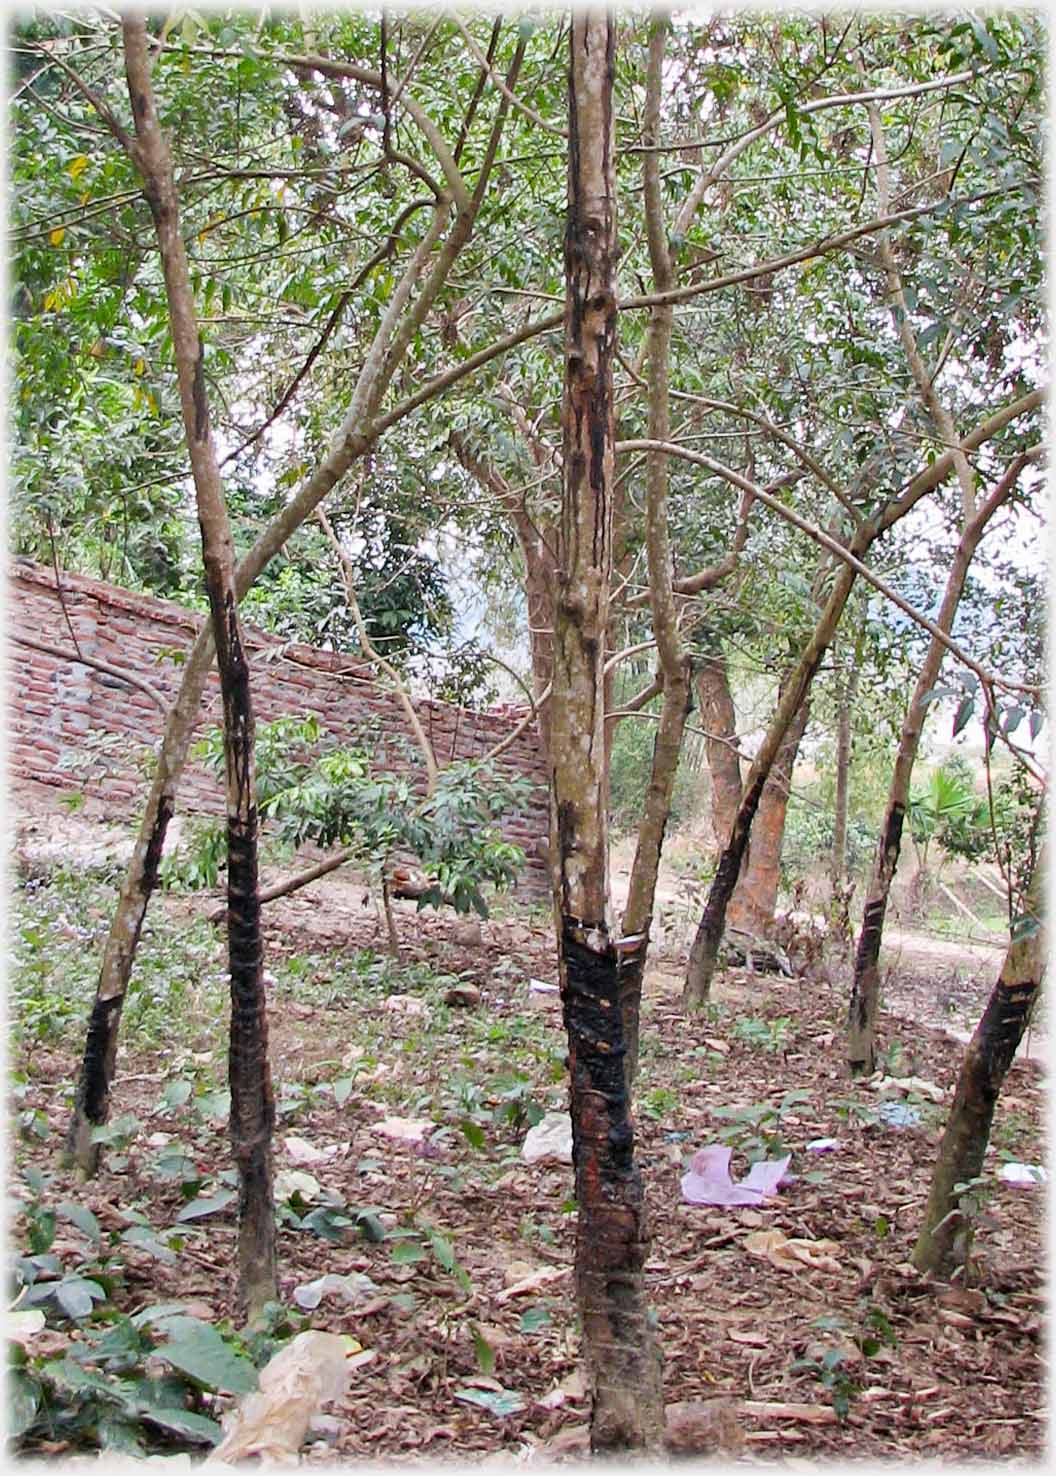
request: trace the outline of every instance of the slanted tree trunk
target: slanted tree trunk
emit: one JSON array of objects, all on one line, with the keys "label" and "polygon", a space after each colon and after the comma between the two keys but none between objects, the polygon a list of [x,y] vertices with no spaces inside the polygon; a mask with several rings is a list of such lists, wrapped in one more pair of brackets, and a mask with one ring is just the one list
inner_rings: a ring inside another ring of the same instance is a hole
[{"label": "slanted tree trunk", "polygon": [[[870,1075],[875,1068],[875,1039],[880,983],[879,961],[887,904],[898,863],[912,775],[932,692],[938,681],[946,648],[936,637],[932,637],[906,711],[858,939],[848,1014],[848,1063],[851,1076]],[[1030,455],[1026,452],[1015,458],[995,488],[966,524],[953,557],[942,601],[934,623],[947,634],[952,628],[973,556],[992,516],[1007,500]]]},{"label": "slanted tree trunk", "polygon": [[947,1123],[934,1168],[924,1222],[911,1259],[918,1270],[946,1279],[967,1266],[974,1229],[972,1217],[960,1208],[957,1184],[967,1184],[981,1174],[997,1100],[1039,994],[1045,965],[1041,873],[1037,868],[1025,900],[1023,914],[1013,925],[1013,934],[998,981],[965,1053]]},{"label": "slanted tree trunk", "polygon": [[199,333],[180,221],[171,156],[160,126],[152,88],[145,22],[134,14],[123,21],[126,71],[136,135],[128,153],[141,173],[160,248],[183,419],[195,488],[205,571],[223,703],[227,810],[229,967],[231,996],[229,1071],[232,1146],[239,1177],[238,1299],[248,1321],[257,1321],[266,1303],[277,1299],[272,1165],[273,1099],[267,1050],[267,1028],[259,913],[253,716],[248,666],[240,629],[234,581],[234,552],[212,433],[204,373],[204,350]]},{"label": "slanted tree trunk", "polygon": [[[298,491],[269,524],[235,569],[235,595],[240,601],[278,551],[312,513],[357,460],[371,450],[383,433],[419,404],[422,393],[409,396],[384,416],[380,408],[385,394],[472,231],[494,163],[509,104],[504,95],[490,136],[486,159],[471,198],[463,186],[455,223],[437,251],[451,212],[451,198],[446,194],[437,199],[429,226],[396,285],[359,374],[349,407],[319,464]],[[91,1140],[92,1129],[105,1123],[108,1116],[120,1020],[147,905],[152,894],[177,787],[205,689],[214,651],[211,624],[205,621],[185,665],[181,684],[163,734],[157,772],[142,818],[140,831],[111,925],[83,1056],[66,1148],[87,1175],[95,1171],[99,1155]],[[512,88],[522,62],[524,46],[519,44],[505,81]],[[451,376],[441,376],[432,391],[438,394]]]},{"label": "slanted tree trunk", "polygon": [[512,521],[525,566],[524,586],[526,597],[533,694],[537,704],[536,723],[544,758],[549,756],[550,706],[541,700],[550,685],[553,674],[553,595],[556,573],[553,545],[556,541],[556,530],[539,527],[528,514],[521,498],[498,469],[485,457],[470,446],[463,432],[451,431],[449,444],[462,465],[482,487],[496,495]]},{"label": "slanted tree trunk", "polygon": [[751,833],[747,864],[730,899],[728,921],[730,925],[763,936],[769,934],[773,924],[780,881],[780,862],[794,766],[800,745],[809,717],[809,701],[805,700],[793,719],[779,749],[770,775],[764,787]]},{"label": "slanted tree trunk", "polygon": [[659,1363],[646,1305],[643,1269],[647,1247],[644,1199],[624,1070],[625,1045],[608,892],[604,696],[605,637],[612,558],[612,491],[614,476],[613,359],[616,343],[616,237],[613,107],[616,20],[608,13],[576,12],[571,21],[568,206],[565,246],[566,284],[566,368],[563,420],[563,488],[551,711],[553,874],[563,1012],[568,1039],[577,1210],[576,1282],[591,1403],[591,1445],[596,1451],[657,1450],[662,1440],[663,1410]]},{"label": "slanted tree trunk", "polygon": [[[842,566],[811,638],[787,681],[767,732],[750,769],[738,809],[718,865],[690,954],[682,1001],[685,1009],[699,1009],[707,1005],[730,900],[739,876],[752,825],[765,786],[794,720],[804,706],[813,678],[833,637],[857,574],[849,565]],[[860,527],[851,543],[851,551],[860,557],[876,535],[876,525]]]}]

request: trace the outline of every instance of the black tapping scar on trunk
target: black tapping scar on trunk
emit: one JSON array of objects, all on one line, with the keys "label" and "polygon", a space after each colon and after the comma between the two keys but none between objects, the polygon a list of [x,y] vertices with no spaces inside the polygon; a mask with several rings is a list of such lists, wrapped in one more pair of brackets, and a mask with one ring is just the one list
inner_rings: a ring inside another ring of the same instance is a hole
[{"label": "black tapping scar on trunk", "polygon": [[563,946],[567,979],[565,1010],[566,1025],[577,1064],[587,1072],[591,1088],[604,1099],[610,1120],[609,1142],[613,1157],[603,1171],[604,1176],[625,1174],[632,1166],[633,1132],[629,1117],[629,1105],[624,1073],[625,1044],[619,998],[619,981],[616,952],[610,945],[600,954],[578,941],[579,927],[566,917],[563,921]]}]

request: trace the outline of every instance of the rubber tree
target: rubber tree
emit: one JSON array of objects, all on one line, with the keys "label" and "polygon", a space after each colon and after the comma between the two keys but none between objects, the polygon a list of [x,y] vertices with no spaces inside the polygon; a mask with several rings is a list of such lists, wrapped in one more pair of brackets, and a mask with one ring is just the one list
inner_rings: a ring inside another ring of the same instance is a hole
[{"label": "rubber tree", "polygon": [[[517,343],[561,321],[556,314],[530,324],[442,372],[383,412],[383,400],[471,235],[490,180],[509,105],[504,94],[486,144],[475,187],[470,191],[446,148],[442,148],[446,186],[433,203],[430,222],[395,285],[357,377],[347,411],[320,461],[285,507],[269,523],[234,571],[234,593],[240,601],[266,566],[360,458],[364,457],[387,431],[427,401]],[[156,883],[167,830],[214,655],[212,628],[204,623],[185,664],[179,690],[161,738],[156,768],[105,946],[66,1142],[66,1155],[87,1175],[95,1172],[100,1154],[91,1132],[106,1121],[109,1112],[121,1016],[145,914]],[[298,58],[298,64],[326,75],[354,75],[381,89],[381,75],[325,58]],[[523,41],[516,49],[505,79],[507,88],[514,87],[524,55]]]},{"label": "rubber tree", "polygon": [[660,1367],[646,1302],[643,1270],[648,1244],[644,1198],[624,1066],[626,1046],[619,997],[618,956],[610,918],[605,745],[605,646],[612,561],[612,500],[614,476],[613,363],[617,340],[616,277],[617,248],[613,110],[615,19],[610,12],[575,12],[570,27],[568,201],[564,251],[566,279],[562,502],[555,616],[553,693],[551,701],[552,864],[562,1006],[567,1034],[577,1218],[575,1274],[591,1409],[591,1447],[600,1452],[657,1450],[664,1434]]},{"label": "rubber tree", "polygon": [[[680,636],[673,584],[668,508],[668,459],[662,452],[650,452],[646,459],[645,539],[650,607],[662,686],[661,708],[655,732],[652,760],[622,923],[625,940],[619,960],[620,996],[626,1047],[625,1074],[629,1089],[637,1070],[642,985],[662,848],[692,693],[690,663]],[[650,22],[643,138],[643,178],[646,233],[654,288],[659,294],[668,291],[675,281],[663,210],[660,173],[661,87],[668,16],[658,11]],[[670,433],[669,369],[674,308],[663,301],[650,309],[645,348],[649,438],[665,441]]]},{"label": "rubber tree", "polygon": [[[790,674],[764,739],[750,769],[731,833],[719,863],[691,951],[682,1001],[686,1008],[702,1008],[707,1002],[729,903],[738,878],[760,796],[790,726],[808,694],[811,682],[833,637],[857,576],[873,577],[861,558],[884,533],[907,515],[918,502],[950,476],[958,453],[969,453],[993,438],[1014,420],[1037,409],[1043,401],[1042,391],[1030,391],[981,422],[955,446],[944,451],[869,517],[860,521],[848,546],[813,527],[762,489],[714,459],[671,443],[667,452],[715,471],[743,489],[746,485],[758,500],[834,554],[841,566],[811,637]],[[645,450],[655,443],[646,440],[620,443],[627,449]]]},{"label": "rubber tree", "polygon": [[1019,917],[1014,920],[1009,947],[997,982],[965,1052],[949,1114],[933,1172],[924,1221],[911,1258],[916,1269],[947,1280],[966,1267],[973,1240],[974,1220],[970,1207],[972,1184],[981,1174],[998,1097],[1040,993],[1046,958],[1042,913],[1043,886],[1040,866],[1035,870]]},{"label": "rubber tree", "polygon": [[[887,905],[899,858],[912,774],[932,696],[939,678],[947,647],[934,635],[929,643],[905,713],[856,947],[848,1020],[848,1067],[853,1076],[872,1074],[876,1060],[876,1031],[880,979],[879,960]],[[955,550],[935,623],[945,632],[950,632],[975,552],[992,517],[1009,498],[1024,466],[1034,458],[1030,452],[1017,456],[992,491],[965,526]]]},{"label": "rubber tree", "polygon": [[195,489],[205,575],[222,697],[226,791],[228,959],[231,1003],[229,1044],[230,1134],[238,1176],[238,1299],[244,1315],[253,1323],[277,1294],[272,1167],[274,1104],[269,1066],[258,891],[258,815],[256,799],[253,714],[248,661],[242,640],[234,578],[234,550],[212,430],[204,370],[204,355],[182,233],[172,158],[159,121],[152,84],[145,20],[134,13],[123,20],[125,64],[136,138],[127,140],[129,154],[141,173],[160,249],[183,421]]},{"label": "rubber tree", "polygon": [[[875,1037],[879,997],[879,960],[887,905],[898,864],[911,780],[931,697],[938,682],[946,651],[940,639],[932,636],[905,713],[857,943],[848,1013],[848,1066],[852,1076],[872,1073],[876,1063]],[[977,503],[976,477],[962,450],[953,459],[961,494],[961,534],[951,563],[935,624],[947,635],[952,629],[974,555],[990,520],[1009,498],[1024,467],[1039,453],[1039,448],[1015,457],[982,506]],[[887,232],[877,238],[877,252],[903,353],[922,403],[940,436],[949,445],[957,440],[953,417],[937,390],[938,366],[925,364],[913,327],[902,280]],[[885,134],[877,108],[870,104],[869,111],[877,177],[878,202],[882,212],[889,203],[890,183]]]}]

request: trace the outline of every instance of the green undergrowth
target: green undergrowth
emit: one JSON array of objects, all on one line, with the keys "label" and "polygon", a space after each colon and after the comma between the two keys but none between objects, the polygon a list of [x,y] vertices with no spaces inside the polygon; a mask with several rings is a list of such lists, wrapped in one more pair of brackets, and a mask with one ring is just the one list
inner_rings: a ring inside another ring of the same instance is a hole
[{"label": "green undergrowth", "polygon": [[[85,1027],[124,868],[109,866],[65,866],[19,879],[13,891],[10,925],[12,952],[8,995],[11,1027],[16,1046],[29,1050],[66,1041]],[[214,1039],[227,998],[222,940],[205,921],[176,918],[160,906],[153,907],[144,925],[133,980],[122,1016],[122,1039],[131,1047],[151,1047],[159,1040],[187,1045]]]}]

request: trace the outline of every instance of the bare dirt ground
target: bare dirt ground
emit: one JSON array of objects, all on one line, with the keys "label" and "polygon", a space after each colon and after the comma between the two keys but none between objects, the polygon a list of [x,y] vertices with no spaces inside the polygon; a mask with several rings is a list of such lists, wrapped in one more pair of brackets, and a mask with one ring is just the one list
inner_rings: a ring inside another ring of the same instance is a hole
[{"label": "bare dirt ground", "polygon": [[[901,941],[885,993],[884,1044],[901,1043],[900,1074],[925,1077],[942,1101],[916,1098],[910,1126],[888,1126],[875,1111],[886,1093],[847,1079],[840,1046],[847,977],[836,966],[789,980],[729,970],[718,977],[713,1010],[688,1018],[679,1009],[684,946],[663,934],[646,977],[637,1142],[654,1237],[645,1275],[664,1353],[667,1400],[731,1400],[744,1463],[830,1459],[1040,1460],[1044,1444],[1042,1193],[992,1180],[969,1277],[948,1287],[917,1274],[909,1263],[962,1047],[948,1032],[952,1015],[974,1022],[1001,962],[990,950],[941,957]],[[533,1100],[550,1110],[564,1105],[564,1038],[557,997],[531,985],[557,982],[551,932],[545,918],[508,909],[480,927],[399,905],[405,959],[477,986],[479,1004],[449,1009],[420,969],[395,1008],[384,992],[369,1000],[300,991],[288,962],[307,959],[317,984],[358,950],[382,947],[383,929],[360,884],[341,874],[265,910],[268,966],[279,979],[271,994],[271,1054],[277,1085],[323,1083],[334,1060],[356,1062],[366,1031],[384,1020],[385,1056],[357,1074],[343,1105],[318,1092],[278,1125],[276,1164],[291,1168],[290,1136],[306,1140],[328,1156],[311,1170],[326,1186],[406,1227],[428,1221],[449,1239],[470,1281],[468,1295],[434,1259],[399,1265],[387,1245],[348,1234],[335,1244],[286,1225],[279,1238],[283,1296],[325,1272],[368,1276],[373,1289],[354,1305],[325,1298],[311,1325],[353,1335],[369,1354],[308,1454],[311,1460],[578,1456],[587,1422],[571,1293],[574,1239],[571,1166],[523,1161],[524,1122],[491,1116],[480,1148],[458,1129],[468,1111],[498,1112],[500,1075],[515,1063],[529,1075]],[[733,1175],[744,1173],[751,1114],[780,1136],[796,1176],[758,1210],[687,1205],[679,1187],[687,1156],[732,1128],[734,1109],[746,1110]],[[130,1309],[173,1298],[195,1300],[216,1317],[230,1315],[235,1223],[223,1212],[167,1266],[128,1247],[119,1295]],[[162,1224],[180,1209],[178,1190],[151,1177],[149,1148],[137,1140],[119,1171],[105,1170],[84,1189],[57,1167],[52,1151],[15,1144],[12,1168],[29,1156],[55,1174],[54,1193],[80,1197],[105,1225],[122,1226],[133,1203]],[[1002,1095],[987,1165],[996,1170],[1002,1154],[1039,1162],[1045,1082],[1036,1059],[1015,1062]],[[171,1134],[187,1126],[157,1107],[173,1063],[161,1047],[124,1055],[114,1105]],[[13,1062],[28,1071],[28,1101],[61,1133],[81,1044],[73,1040]],[[18,837],[23,856],[104,843],[91,814],[71,818],[40,806]],[[434,1124],[417,1144],[379,1137],[379,1125],[395,1112]],[[194,1151],[204,1165],[226,1162],[224,1124],[198,1124]],[[455,1397],[469,1389],[516,1393],[519,1407],[501,1416]],[[842,1349],[848,1408],[842,1418],[822,1371],[833,1348]],[[161,897],[153,904],[185,915],[208,912],[215,899]],[[801,1259],[759,1249],[760,1229],[798,1246]],[[474,1327],[495,1354],[487,1374],[474,1351]],[[478,1083],[478,1098],[454,1096],[460,1080]],[[835,1138],[832,1152],[811,1153],[808,1143]],[[949,962],[961,969],[951,1010]]]}]

